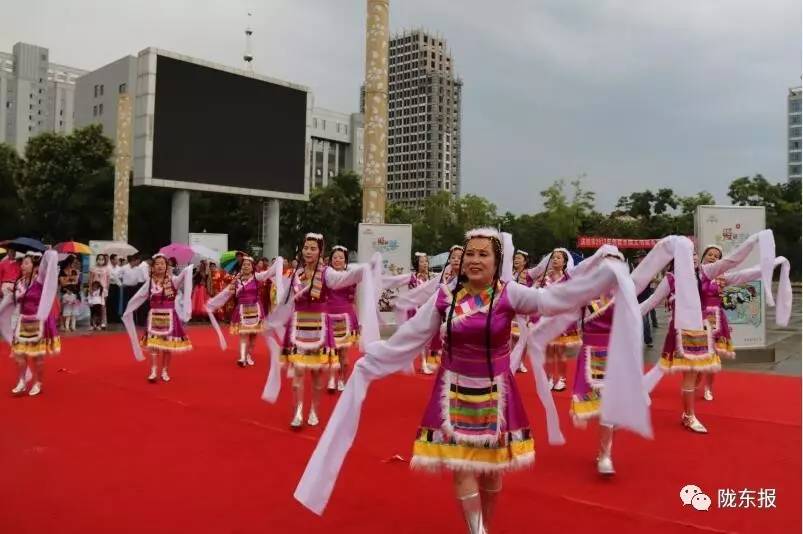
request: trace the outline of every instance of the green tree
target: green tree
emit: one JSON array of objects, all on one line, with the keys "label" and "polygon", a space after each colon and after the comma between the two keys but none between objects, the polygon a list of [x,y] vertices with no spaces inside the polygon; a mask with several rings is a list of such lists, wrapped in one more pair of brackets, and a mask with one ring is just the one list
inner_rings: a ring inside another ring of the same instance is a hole
[{"label": "green tree", "polygon": [[572,187],[571,200],[567,197],[565,190],[565,180],[561,179],[556,181],[548,188],[540,193],[544,200],[544,207],[546,214],[546,223],[547,227],[558,242],[565,245],[571,243],[577,236],[583,220],[593,209],[594,205],[595,193],[584,189],[580,178],[569,183]]},{"label": "green tree", "polygon": [[362,189],[359,176],[353,173],[347,173],[333,178],[326,187],[313,189],[308,202],[298,201],[283,201],[281,205],[280,220],[281,237],[280,242],[280,250],[287,257],[294,257],[301,240],[307,232],[321,232],[327,238],[327,247],[340,244],[352,250],[356,249],[357,228],[362,217]]},{"label": "green tree", "polygon": [[49,241],[111,237],[111,212],[113,189],[113,179],[111,159],[113,148],[112,142],[104,136],[100,125],[93,125],[75,131],[68,135],[44,133],[30,139],[25,150],[25,169],[18,181],[18,193],[22,202],[21,221],[30,234]]},{"label": "green tree", "polygon": [[24,230],[20,220],[21,202],[17,193],[18,189],[18,183],[24,170],[24,162],[12,146],[0,142],[0,192],[3,192],[0,196],[0,239],[18,237]]}]

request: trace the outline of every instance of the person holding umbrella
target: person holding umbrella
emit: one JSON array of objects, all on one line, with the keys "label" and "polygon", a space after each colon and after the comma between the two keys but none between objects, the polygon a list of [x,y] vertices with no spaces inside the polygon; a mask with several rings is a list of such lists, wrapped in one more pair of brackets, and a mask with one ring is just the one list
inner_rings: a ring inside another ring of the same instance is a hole
[{"label": "person holding umbrella", "polygon": [[[29,366],[33,369],[34,382],[29,392],[30,396],[40,395],[42,388],[44,355],[59,354],[62,347],[55,320],[51,313],[58,287],[58,259],[56,250],[48,250],[43,255],[38,252],[29,251],[22,260],[20,267],[20,276],[15,282],[12,290],[4,290],[0,308],[0,333],[5,340],[11,344],[11,353],[17,364],[19,371],[17,384],[12,390],[12,394],[17,395],[24,393],[27,387],[25,376]],[[19,312],[16,325],[12,324],[15,311]]]}]

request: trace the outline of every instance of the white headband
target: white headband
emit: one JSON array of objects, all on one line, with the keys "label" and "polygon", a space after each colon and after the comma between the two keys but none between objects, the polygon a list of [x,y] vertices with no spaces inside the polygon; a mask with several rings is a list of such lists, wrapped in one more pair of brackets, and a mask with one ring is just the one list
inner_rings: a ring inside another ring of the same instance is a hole
[{"label": "white headband", "polygon": [[25,253],[25,256],[35,258],[40,258],[44,255],[42,253],[34,251],[29,251]]},{"label": "white headband", "polygon": [[335,245],[337,246],[332,247],[332,252],[339,251],[341,251],[347,254],[348,253],[348,249],[346,247],[339,245]]},{"label": "white headband", "polygon": [[166,259],[164,260],[168,260],[168,258],[165,254],[161,253],[157,253],[153,255],[152,258],[154,260],[160,257]]},{"label": "white headband", "polygon": [[526,257],[529,257],[529,254],[525,251],[518,249],[520,250],[516,250],[515,254],[520,254]]},{"label": "white headband", "polygon": [[486,238],[499,240],[501,243],[501,238],[499,232],[493,228],[487,227],[485,228],[480,228],[469,230],[465,235],[467,241],[474,238]]},{"label": "white headband", "polygon": [[426,257],[427,255],[426,253],[420,252],[415,252],[415,257]]},{"label": "white headband", "polygon": [[314,233],[310,232],[305,235],[305,240],[311,240],[309,239],[316,240],[323,240],[323,236],[322,234]]},{"label": "white headband", "polygon": [[708,244],[710,245],[706,245],[703,249],[703,253],[704,253],[710,249],[718,249],[721,255],[724,253],[723,248],[718,245],[714,244]]},{"label": "white headband", "polygon": [[450,253],[456,250],[464,250],[463,246],[457,245],[453,245],[449,250]]}]

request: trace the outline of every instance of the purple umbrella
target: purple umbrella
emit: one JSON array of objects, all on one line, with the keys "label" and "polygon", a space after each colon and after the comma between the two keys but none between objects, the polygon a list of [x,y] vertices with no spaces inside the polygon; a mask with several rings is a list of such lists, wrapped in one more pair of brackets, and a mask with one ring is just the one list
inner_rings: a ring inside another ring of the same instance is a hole
[{"label": "purple umbrella", "polygon": [[162,248],[158,251],[169,258],[173,257],[178,262],[176,263],[185,265],[190,263],[194,255],[194,252],[189,245],[178,243],[172,243]]}]

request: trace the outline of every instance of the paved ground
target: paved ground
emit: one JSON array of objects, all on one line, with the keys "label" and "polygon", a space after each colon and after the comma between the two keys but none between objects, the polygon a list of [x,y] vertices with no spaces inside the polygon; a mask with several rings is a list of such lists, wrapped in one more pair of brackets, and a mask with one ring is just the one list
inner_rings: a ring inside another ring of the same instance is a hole
[{"label": "paved ground", "polygon": [[[760,372],[793,376],[801,376],[801,286],[793,286],[793,295],[792,315],[788,326],[783,328],[775,326],[775,308],[767,308],[766,318],[767,322],[767,340],[769,345],[775,347],[775,361],[759,363],[740,363],[738,349],[735,362],[725,364],[729,370],[738,370]],[[668,320],[662,306],[658,312],[659,328],[654,330],[653,335],[655,342],[653,348],[648,348],[645,354],[645,361],[654,362],[659,358],[662,343],[666,334],[666,327]]]}]

